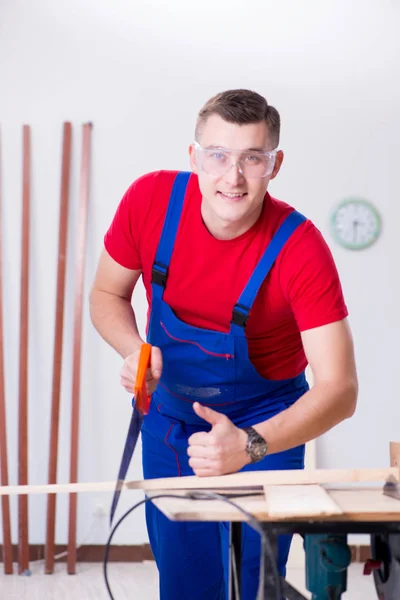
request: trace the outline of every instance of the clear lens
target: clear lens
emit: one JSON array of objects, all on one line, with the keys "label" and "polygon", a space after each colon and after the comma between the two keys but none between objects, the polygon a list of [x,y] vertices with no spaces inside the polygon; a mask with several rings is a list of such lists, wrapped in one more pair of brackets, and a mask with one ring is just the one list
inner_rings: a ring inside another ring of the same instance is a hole
[{"label": "clear lens", "polygon": [[244,177],[249,178],[263,178],[271,174],[275,163],[276,151],[268,152],[236,152],[229,150],[204,148],[197,146],[197,152],[200,165],[203,170],[209,174],[217,177],[223,175],[228,172],[235,164]]}]

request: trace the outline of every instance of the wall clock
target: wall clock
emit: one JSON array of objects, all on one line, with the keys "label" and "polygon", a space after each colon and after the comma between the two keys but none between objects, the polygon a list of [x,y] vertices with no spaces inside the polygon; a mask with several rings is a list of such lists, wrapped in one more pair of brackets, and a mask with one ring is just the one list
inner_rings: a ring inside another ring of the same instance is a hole
[{"label": "wall clock", "polygon": [[377,210],[372,203],[366,200],[358,198],[350,198],[341,202],[334,211],[331,218],[331,227],[335,240],[344,248],[355,250],[361,250],[370,246],[377,240],[381,232],[381,218]]}]

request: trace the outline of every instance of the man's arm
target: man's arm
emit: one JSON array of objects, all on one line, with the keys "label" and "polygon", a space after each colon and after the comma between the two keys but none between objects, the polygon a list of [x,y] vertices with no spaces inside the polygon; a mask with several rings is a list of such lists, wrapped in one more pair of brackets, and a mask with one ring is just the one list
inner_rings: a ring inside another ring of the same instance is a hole
[{"label": "man's arm", "polygon": [[[266,421],[254,425],[254,429],[268,442],[268,454],[280,452],[300,445],[319,436],[353,414],[356,406],[358,388],[352,338],[347,319],[302,332],[303,345],[314,376],[315,386],[303,395],[289,408]],[[188,455],[190,465],[197,476],[212,476],[235,472],[251,461],[246,451],[247,433],[233,424],[227,416],[195,402],[193,407],[196,414],[212,426],[211,431],[194,433],[189,439]]]},{"label": "man's arm", "polygon": [[102,251],[90,295],[90,315],[93,323],[100,334],[124,359],[138,349],[143,342],[139,334],[135,316],[131,303],[132,293],[141,274],[141,270],[130,270],[123,267],[113,260],[106,250]]},{"label": "man's arm", "polygon": [[314,386],[288,409],[268,420],[253,426],[268,443],[268,453],[276,453],[302,444],[321,435],[343,420],[352,416],[355,410],[357,400],[358,386],[352,338],[348,322],[344,320],[301,332],[304,350],[313,373],[314,381]]},{"label": "man's arm", "polygon": [[[106,250],[102,251],[95,278],[90,295],[90,313],[93,324],[105,341],[117,351],[124,360],[120,378],[121,384],[128,392],[132,393],[134,385],[141,345],[143,341],[139,334],[135,315],[131,303],[132,293],[141,274],[141,270],[131,270],[123,267],[113,260]],[[162,372],[162,356],[159,348],[153,346],[151,357],[151,366],[147,373],[147,387],[149,395],[154,392]]]}]

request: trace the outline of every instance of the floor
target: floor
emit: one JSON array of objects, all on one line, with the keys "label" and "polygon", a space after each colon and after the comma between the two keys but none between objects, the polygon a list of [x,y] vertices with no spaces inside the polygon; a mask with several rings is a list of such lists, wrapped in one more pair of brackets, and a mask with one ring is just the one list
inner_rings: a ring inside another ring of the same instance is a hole
[{"label": "floor", "polygon": [[[103,578],[102,567],[101,563],[82,563],[78,565],[78,573],[74,576],[66,575],[66,564],[57,564],[55,574],[46,576],[43,572],[43,564],[31,563],[32,576],[28,577],[16,575],[10,576],[0,575],[0,600],[64,600],[68,599],[79,600],[109,600]],[[109,570],[110,584],[115,600],[158,600],[158,589],[157,574],[155,563],[150,561],[142,563],[110,563]],[[371,577],[363,576],[361,563],[353,563],[349,569],[348,590],[343,596],[343,600],[378,600],[376,595]],[[288,581],[305,595],[304,582],[304,569],[300,567],[291,567],[288,571]]]}]

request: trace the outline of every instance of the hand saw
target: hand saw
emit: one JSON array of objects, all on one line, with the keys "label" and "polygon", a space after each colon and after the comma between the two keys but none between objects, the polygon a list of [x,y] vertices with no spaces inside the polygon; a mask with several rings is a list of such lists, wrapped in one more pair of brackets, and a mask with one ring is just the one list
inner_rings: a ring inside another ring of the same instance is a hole
[{"label": "hand saw", "polygon": [[150,365],[151,353],[152,345],[144,343],[141,347],[137,372],[134,388],[133,411],[124,448],[110,512],[110,526],[112,525],[113,519],[117,506],[121,492],[122,487],[135,449],[142,424],[144,415],[148,414],[151,396],[147,395],[146,382],[146,372]]}]

